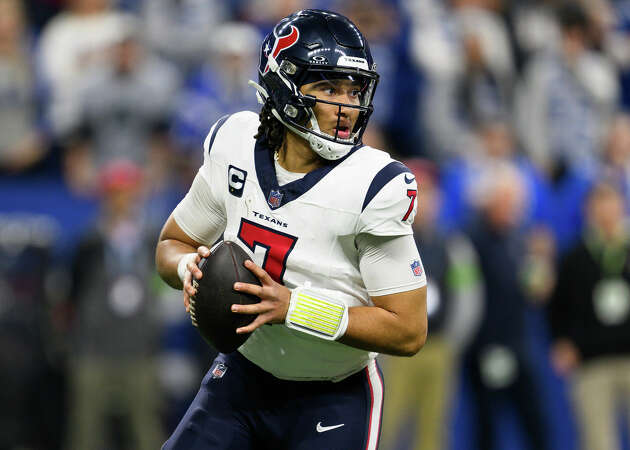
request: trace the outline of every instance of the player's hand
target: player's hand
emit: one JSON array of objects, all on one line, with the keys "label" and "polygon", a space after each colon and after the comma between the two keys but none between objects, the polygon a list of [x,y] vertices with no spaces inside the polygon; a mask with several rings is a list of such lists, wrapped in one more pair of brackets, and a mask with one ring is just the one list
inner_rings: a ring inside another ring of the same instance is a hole
[{"label": "player's hand", "polygon": [[198,265],[202,257],[208,257],[210,254],[210,250],[205,246],[200,246],[197,250],[197,254],[194,260],[188,262],[186,266],[186,273],[184,279],[183,291],[184,293],[184,301],[186,312],[189,312],[190,306],[190,297],[194,296],[198,291],[193,286],[193,277],[197,280],[202,278],[202,272],[199,268]]},{"label": "player's hand", "polygon": [[261,282],[261,286],[245,283],[238,282],[234,284],[234,289],[239,292],[255,295],[261,299],[260,303],[245,305],[236,304],[232,305],[232,311],[239,314],[253,314],[257,315],[256,319],[248,325],[237,329],[236,332],[240,334],[252,332],[263,324],[270,323],[284,323],[288,309],[291,295],[291,291],[286,287],[274,281],[266,271],[248,259],[244,264]]}]

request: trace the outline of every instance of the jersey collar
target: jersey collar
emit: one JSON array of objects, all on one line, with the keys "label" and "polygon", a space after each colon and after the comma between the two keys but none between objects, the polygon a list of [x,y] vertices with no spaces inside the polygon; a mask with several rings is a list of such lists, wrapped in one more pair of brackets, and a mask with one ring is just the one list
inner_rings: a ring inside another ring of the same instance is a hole
[{"label": "jersey collar", "polygon": [[310,189],[335,167],[342,162],[357,150],[363,146],[363,144],[359,144],[351,149],[349,153],[338,160],[333,161],[308,173],[300,179],[291,182],[282,186],[279,186],[272,153],[263,141],[257,139],[254,151],[256,172],[259,184],[267,201],[268,206],[273,210],[277,209],[299,197]]}]

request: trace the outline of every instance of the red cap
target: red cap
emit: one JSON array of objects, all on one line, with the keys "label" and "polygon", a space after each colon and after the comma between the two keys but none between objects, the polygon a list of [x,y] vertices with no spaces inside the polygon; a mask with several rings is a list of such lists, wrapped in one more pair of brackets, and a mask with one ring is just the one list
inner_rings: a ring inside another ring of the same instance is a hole
[{"label": "red cap", "polygon": [[143,175],[141,168],[135,163],[129,160],[116,160],[106,164],[99,174],[99,185],[102,192],[108,192],[114,190],[132,189],[138,187],[142,181]]},{"label": "red cap", "polygon": [[436,164],[429,160],[421,158],[414,158],[403,161],[403,162],[411,171],[416,178],[419,187],[427,181],[435,187],[439,182],[439,169]]}]

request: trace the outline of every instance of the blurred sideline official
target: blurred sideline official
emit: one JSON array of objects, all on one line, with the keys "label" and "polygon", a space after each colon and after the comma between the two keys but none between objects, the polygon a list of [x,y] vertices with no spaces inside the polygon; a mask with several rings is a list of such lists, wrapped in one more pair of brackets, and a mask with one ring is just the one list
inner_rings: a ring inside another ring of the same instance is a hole
[{"label": "blurred sideline official", "polygon": [[[147,450],[158,448],[163,440],[159,413],[161,395],[156,376],[154,356],[157,348],[158,326],[154,308],[149,307],[152,297],[150,282],[154,272],[152,260],[154,234],[146,228],[139,211],[142,176],[140,169],[131,162],[117,160],[105,166],[100,175],[100,184],[103,200],[103,213],[98,223],[81,239],[73,265],[73,297],[75,313],[73,341],[76,346],[71,356],[70,393],[69,450],[100,449],[103,445],[116,446],[110,440],[112,435],[128,436],[134,449]],[[122,429],[117,433],[111,433],[111,418],[118,418]]]},{"label": "blurred sideline official", "polygon": [[[477,258],[474,250],[466,237],[458,233],[444,234],[437,225],[437,218],[441,203],[438,168],[429,162],[422,160],[407,160],[406,164],[415,175],[419,185],[418,201],[423,211],[416,216],[413,226],[416,244],[422,253],[428,279],[427,308],[430,333],[421,353],[409,359],[384,357],[384,367],[389,383],[386,388],[382,446],[383,450],[400,448],[401,436],[412,439],[407,448],[422,450],[435,450],[449,448],[447,425],[450,419],[452,402],[459,371],[459,356],[463,348],[468,344],[478,325],[481,313],[482,288]],[[410,419],[414,419],[412,436],[406,436],[404,430]]]},{"label": "blurred sideline official", "polygon": [[607,182],[600,182],[591,190],[586,203],[587,225],[579,242],[567,252],[561,263],[557,285],[550,306],[550,320],[554,338],[551,355],[554,368],[561,375],[571,375],[572,393],[582,436],[583,448],[590,450],[607,449],[614,450],[622,448],[617,427],[617,410],[622,407],[627,411],[630,406],[630,233],[627,227],[627,215],[624,211],[623,197],[616,186]]}]

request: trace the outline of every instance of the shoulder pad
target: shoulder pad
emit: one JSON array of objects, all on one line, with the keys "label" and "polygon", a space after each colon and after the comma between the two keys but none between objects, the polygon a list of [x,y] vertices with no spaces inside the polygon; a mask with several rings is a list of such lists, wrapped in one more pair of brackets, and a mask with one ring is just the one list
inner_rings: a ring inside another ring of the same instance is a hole
[{"label": "shoulder pad", "polygon": [[246,135],[248,130],[253,130],[252,138],[257,131],[259,122],[258,115],[249,111],[244,111],[221,117],[211,128],[204,142],[204,155],[208,155],[214,147],[215,141],[219,134],[228,138]]},{"label": "shoulder pad", "polygon": [[218,120],[212,127],[204,142],[204,148],[203,165],[208,167],[211,163],[217,163],[221,165],[227,164],[227,161],[241,159],[245,158],[248,151],[252,151],[254,142],[254,136],[257,131],[259,123],[258,115],[252,112],[246,111],[225,116]]},{"label": "shoulder pad", "polygon": [[390,162],[382,167],[372,179],[364,197],[358,225],[357,233],[365,233],[388,236],[412,234],[411,228],[417,208],[417,182],[410,170],[402,163],[391,159]]},{"label": "shoulder pad", "polygon": [[410,180],[414,181],[415,179],[410,170],[402,163],[398,161],[392,161],[380,170],[375,176],[369,186],[364,199],[362,207],[362,212],[383,188],[387,184],[398,175],[405,173],[411,174],[405,177],[405,181]]}]

